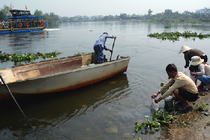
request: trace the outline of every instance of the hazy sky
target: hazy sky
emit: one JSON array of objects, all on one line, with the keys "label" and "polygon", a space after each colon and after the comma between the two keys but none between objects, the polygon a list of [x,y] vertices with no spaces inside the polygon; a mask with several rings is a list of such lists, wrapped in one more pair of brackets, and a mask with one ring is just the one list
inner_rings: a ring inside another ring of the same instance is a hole
[{"label": "hazy sky", "polygon": [[171,9],[173,12],[177,11],[181,13],[185,11],[195,12],[195,10],[201,9],[205,7],[206,8],[210,8],[210,0],[32,0],[1,0],[0,5],[0,10],[5,5],[9,6],[11,4],[13,5],[15,9],[25,9],[25,5],[27,5],[28,10],[31,10],[32,15],[36,9],[40,10],[44,13],[48,13],[52,12],[57,15],[70,17],[78,15],[85,15],[89,16],[100,15],[119,15],[122,13],[130,14],[130,15],[134,14],[138,14],[142,15],[147,14],[149,9],[150,9],[154,12],[152,14],[160,13],[167,9]]}]

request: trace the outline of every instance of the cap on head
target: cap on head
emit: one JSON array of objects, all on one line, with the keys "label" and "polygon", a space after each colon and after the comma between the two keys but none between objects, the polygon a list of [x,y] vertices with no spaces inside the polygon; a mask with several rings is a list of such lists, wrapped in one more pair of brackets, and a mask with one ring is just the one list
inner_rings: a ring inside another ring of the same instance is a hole
[{"label": "cap on head", "polygon": [[179,52],[180,53],[178,54],[183,53],[191,49],[191,48],[185,45],[183,45],[180,50]]},{"label": "cap on head", "polygon": [[204,60],[202,59],[198,56],[193,56],[191,59],[190,65],[195,66],[196,66],[202,63]]},{"label": "cap on head", "polygon": [[103,34],[107,34],[108,36],[108,33],[107,32],[103,32]]}]

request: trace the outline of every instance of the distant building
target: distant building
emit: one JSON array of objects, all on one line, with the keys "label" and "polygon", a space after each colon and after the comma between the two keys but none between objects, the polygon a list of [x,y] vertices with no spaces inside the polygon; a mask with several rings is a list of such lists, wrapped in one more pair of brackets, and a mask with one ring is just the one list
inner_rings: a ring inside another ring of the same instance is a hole
[{"label": "distant building", "polygon": [[183,14],[187,15],[191,15],[191,12],[188,11],[184,11]]},{"label": "distant building", "polygon": [[195,13],[210,13],[210,8],[206,8],[197,10],[196,11]]}]

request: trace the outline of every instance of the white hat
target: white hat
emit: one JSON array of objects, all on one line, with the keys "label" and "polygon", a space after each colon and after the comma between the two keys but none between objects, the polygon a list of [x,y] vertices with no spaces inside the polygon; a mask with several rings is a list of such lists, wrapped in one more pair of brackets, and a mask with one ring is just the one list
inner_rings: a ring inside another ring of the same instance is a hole
[{"label": "white hat", "polygon": [[200,64],[205,60],[203,59],[202,59],[198,56],[193,56],[191,59],[190,65],[195,66],[199,65]]},{"label": "white hat", "polygon": [[179,53],[179,54],[187,51],[191,49],[191,48],[185,45],[183,45]]}]

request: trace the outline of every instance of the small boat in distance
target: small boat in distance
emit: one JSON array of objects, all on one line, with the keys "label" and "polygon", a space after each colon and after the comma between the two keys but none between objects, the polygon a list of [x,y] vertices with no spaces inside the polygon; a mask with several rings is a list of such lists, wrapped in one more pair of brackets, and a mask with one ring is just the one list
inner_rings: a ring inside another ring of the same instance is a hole
[{"label": "small boat in distance", "polygon": [[[0,69],[0,73],[6,83],[15,97],[19,97],[25,95],[51,93],[55,92],[58,93],[63,91],[70,90],[86,86],[112,77],[118,74],[122,73],[126,71],[129,63],[130,57],[119,57],[115,60],[109,61],[99,64],[95,64],[95,53],[87,53],[89,54],[84,54],[76,56],[71,56],[58,59],[48,60],[42,61],[40,62],[23,65],[12,67],[10,68]],[[11,97],[9,93],[5,87],[4,84],[0,84],[0,100],[11,99]]]},{"label": "small boat in distance", "polygon": [[11,14],[11,16],[7,16],[6,19],[8,20],[0,22],[0,34],[17,33],[28,32],[37,31],[41,31],[46,28],[48,28],[48,21],[44,19],[44,16],[39,16],[31,15],[30,11],[28,10],[20,10],[12,9],[14,10],[9,10]]}]

